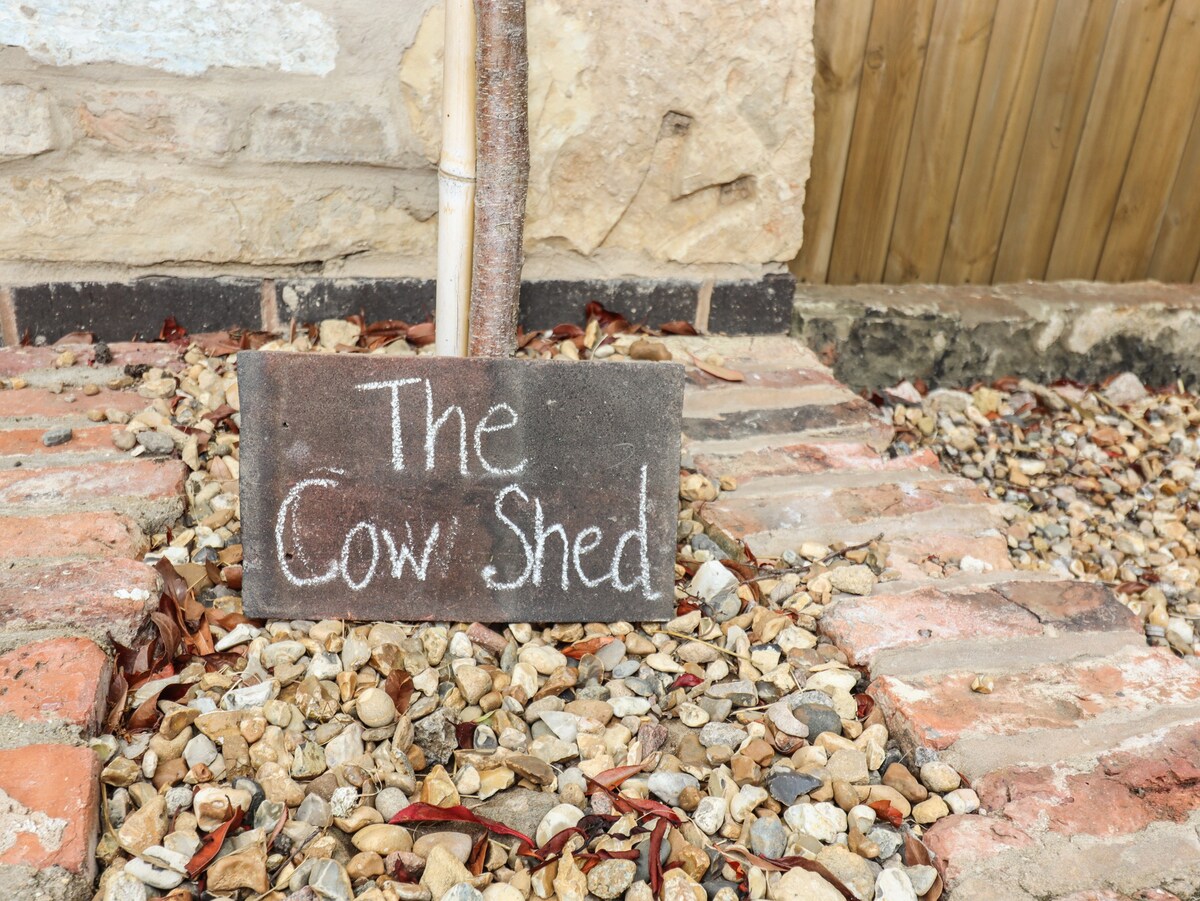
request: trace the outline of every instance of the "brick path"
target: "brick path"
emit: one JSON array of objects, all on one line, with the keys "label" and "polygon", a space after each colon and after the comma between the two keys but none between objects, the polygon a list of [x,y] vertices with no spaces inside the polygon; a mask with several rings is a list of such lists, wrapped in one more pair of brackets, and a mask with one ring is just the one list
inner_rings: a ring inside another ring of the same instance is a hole
[{"label": "brick path", "polygon": [[[134,391],[110,389],[128,364],[168,365],[177,355],[168,345],[111,345],[112,363],[94,366],[92,347],[0,349],[0,378],[27,381],[21,390],[0,390],[0,898],[69,899],[91,897],[99,816],[99,759],[86,744],[100,729],[106,707],[111,669],[111,641],[131,644],[159,595],[157,575],[138,560],[152,535],[181,514],[185,468],[178,460],[159,462],[131,457],[113,448],[110,426],[89,419],[89,411],[140,411],[151,402]],[[42,445],[42,434],[55,425],[73,428],[73,440],[53,448]]]},{"label": "brick path", "polygon": [[[1167,653],[1146,647],[1137,622],[1104,588],[1013,571],[1007,559],[1003,511],[968,482],[942,474],[928,452],[899,462],[879,456],[891,435],[872,407],[838,384],[809,351],[787,338],[672,339],[677,349],[720,353],[746,380],[731,384],[692,370],[685,405],[687,452],[703,472],[736,477],[740,486],[704,509],[713,535],[731,546],[743,537],[752,551],[770,555],[806,542],[863,541],[883,535],[895,580],[882,583],[870,597],[839,596],[820,626],[873,680],[871,691],[903,747],[921,759],[936,754],[965,774],[982,798],[986,816],[951,816],[927,830],[926,841],[945,861],[953,901],[1111,901],[1191,898],[1200,885],[1200,672]],[[89,897],[98,817],[97,759],[85,745],[105,712],[111,639],[127,644],[142,626],[158,587],[150,569],[133,561],[182,508],[183,464],[133,459],[112,449],[88,410],[139,410],[149,402],[132,392],[105,388],[128,362],[167,365],[175,355],[162,345],[115,345],[112,366],[90,366],[90,348],[76,348],[77,365],[55,368],[61,348],[0,350],[0,378],[21,376],[31,387],[0,391],[0,696],[0,897],[64,899]],[[42,431],[60,423],[77,428],[79,440],[52,449],[40,445]],[[976,675],[994,677],[990,695],[970,691]]]},{"label": "brick path", "polygon": [[[712,527],[728,538],[744,537],[752,552],[771,555],[808,541],[862,541],[882,533],[897,580],[879,584],[871,597],[840,596],[821,620],[822,631],[872,676],[871,691],[900,745],[921,761],[934,754],[957,768],[978,791],[986,816],[949,816],[926,831],[926,842],[948,863],[947,880],[954,901],[1119,901],[1126,898],[1166,901],[1173,895],[1191,899],[1200,886],[1200,671],[1163,649],[1147,647],[1138,621],[1101,585],[1056,580],[1013,570],[1007,558],[1003,508],[985,498],[971,482],[942,474],[931,456],[886,461],[877,454],[890,438],[870,407],[833,381],[811,353],[791,340],[770,338],[725,344],[728,366],[745,372],[745,382],[733,385],[693,372],[685,412],[691,457],[708,475],[732,474],[740,487],[706,508]],[[987,695],[970,690],[975,676],[992,676],[995,690]]]}]

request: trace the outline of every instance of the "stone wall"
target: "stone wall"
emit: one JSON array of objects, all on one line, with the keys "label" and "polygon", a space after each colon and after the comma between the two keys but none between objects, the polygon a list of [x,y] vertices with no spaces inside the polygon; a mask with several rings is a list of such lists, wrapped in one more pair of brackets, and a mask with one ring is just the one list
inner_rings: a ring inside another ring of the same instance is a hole
[{"label": "stone wall", "polygon": [[[69,281],[112,282],[145,275],[286,277],[293,276],[427,278],[434,274],[443,10],[431,0],[220,0],[24,0],[0,6],[0,283],[10,286]],[[535,279],[618,278],[753,280],[782,271],[801,243],[803,201],[812,144],[812,0],[530,0],[532,165],[526,277]]]}]

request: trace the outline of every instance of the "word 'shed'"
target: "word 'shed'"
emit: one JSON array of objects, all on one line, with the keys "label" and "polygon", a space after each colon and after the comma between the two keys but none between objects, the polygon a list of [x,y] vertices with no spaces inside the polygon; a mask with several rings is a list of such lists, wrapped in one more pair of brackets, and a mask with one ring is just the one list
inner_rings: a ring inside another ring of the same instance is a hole
[{"label": "word 'shed'", "polygon": [[586,363],[243,352],[237,356],[241,394],[241,506],[245,565],[242,598],[247,615],[270,618],[513,622],[663,620],[674,613],[673,581],[683,381],[682,366],[658,363]]}]

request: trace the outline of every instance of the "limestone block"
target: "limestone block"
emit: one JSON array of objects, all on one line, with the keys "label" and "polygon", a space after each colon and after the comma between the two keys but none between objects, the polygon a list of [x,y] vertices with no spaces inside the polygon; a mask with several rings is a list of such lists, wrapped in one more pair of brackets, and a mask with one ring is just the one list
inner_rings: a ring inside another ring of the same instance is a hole
[{"label": "limestone block", "polygon": [[399,164],[420,167],[425,162],[414,150],[403,153],[397,133],[397,116],[385,106],[373,106],[351,101],[315,101],[294,101],[265,105],[256,110],[251,118],[248,154],[254,159],[266,162]]},{"label": "limestone block", "polygon": [[437,221],[417,219],[411,209],[419,204],[390,185],[330,185],[301,178],[269,182],[209,176],[184,179],[166,176],[88,179],[76,175],[3,177],[0,171],[0,259],[59,261],[115,260],[138,266],[180,261],[215,263],[294,264],[368,252],[416,257],[433,255]]},{"label": "limestone block", "polygon": [[289,0],[227,0],[200,5],[191,0],[25,0],[20,3],[0,3],[0,44],[24,48],[35,61],[61,66],[109,62],[185,75],[200,75],[212,67],[255,68],[322,75],[334,69],[338,48],[337,32],[329,18],[306,4]]},{"label": "limestone block", "polygon": [[153,89],[141,91],[121,90],[85,91],[75,103],[75,111],[80,131],[89,143],[110,151],[166,152],[201,160],[215,159],[236,151],[245,143],[239,115],[230,104],[195,94]]},{"label": "limestone block", "polygon": [[55,149],[58,145],[54,120],[54,110],[50,98],[44,93],[19,84],[0,85],[0,122],[4,123],[0,130],[0,158],[11,159],[33,156]]},{"label": "limestone block", "polygon": [[[802,239],[802,210],[813,140],[812,0],[766,3],[750,0],[529,0],[531,171],[526,248],[530,250],[564,248],[588,256],[599,249],[636,252],[664,262],[698,263],[783,261],[793,259]],[[426,16],[401,66],[401,84],[412,122],[431,162],[438,151],[443,13],[436,5]]]}]

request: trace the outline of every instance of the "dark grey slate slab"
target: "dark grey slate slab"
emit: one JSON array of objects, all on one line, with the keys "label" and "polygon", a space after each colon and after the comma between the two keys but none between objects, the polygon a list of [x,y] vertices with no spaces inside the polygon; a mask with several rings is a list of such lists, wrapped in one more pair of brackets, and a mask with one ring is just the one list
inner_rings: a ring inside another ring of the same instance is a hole
[{"label": "dark grey slate slab", "polygon": [[241,510],[245,566],[242,598],[247,614],[258,617],[481,621],[661,620],[672,616],[683,369],[662,363],[585,363],[242,352],[238,358],[241,405]]},{"label": "dark grey slate slab", "polygon": [[51,342],[73,331],[91,331],[102,341],[152,340],[157,338],[167,317],[171,317],[191,333],[220,330],[235,326],[259,328],[261,324],[261,279],[147,277],[128,282],[57,282],[10,288],[18,335],[43,336]]}]

